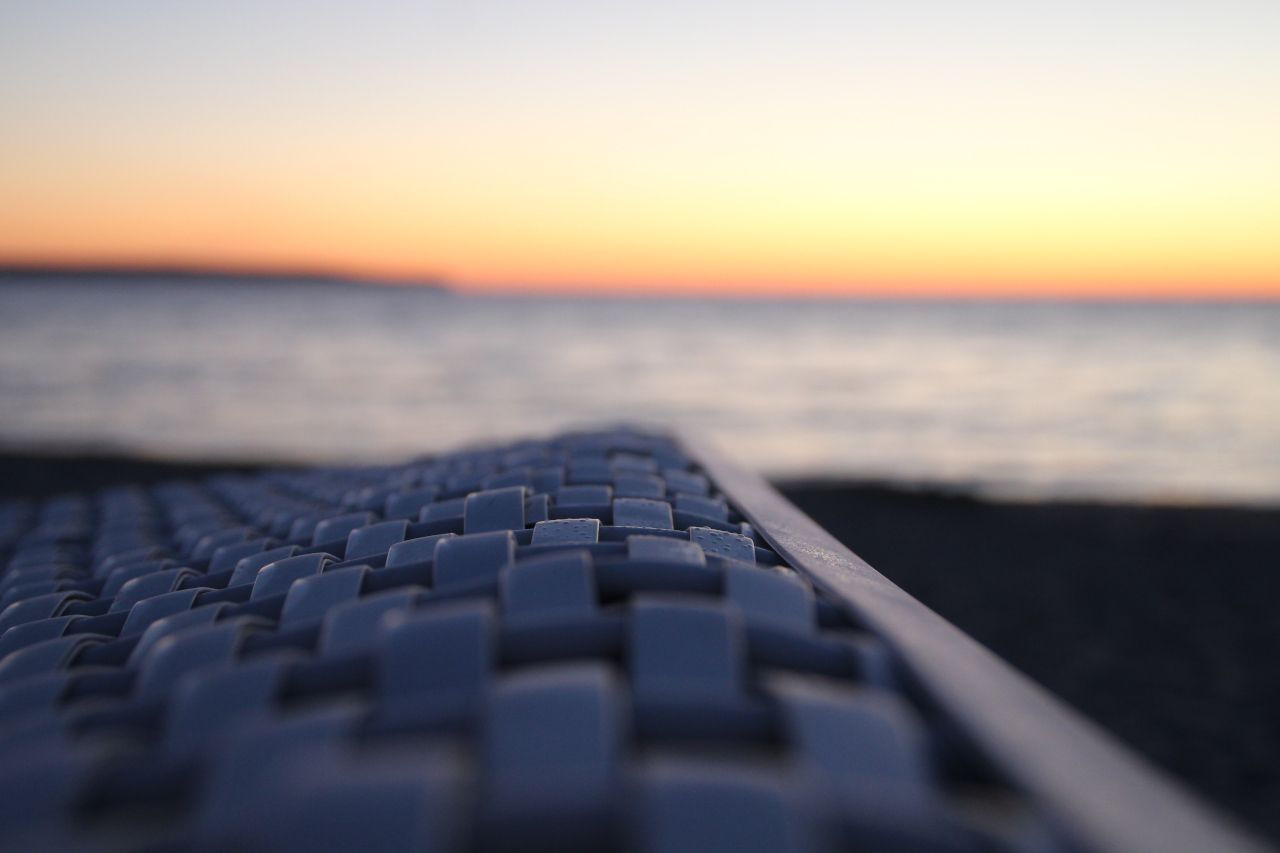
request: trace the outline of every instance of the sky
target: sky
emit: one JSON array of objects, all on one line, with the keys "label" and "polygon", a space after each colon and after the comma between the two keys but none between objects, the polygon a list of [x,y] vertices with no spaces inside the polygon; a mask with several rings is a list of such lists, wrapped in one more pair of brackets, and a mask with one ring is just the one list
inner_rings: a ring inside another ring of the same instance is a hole
[{"label": "sky", "polygon": [[0,263],[189,266],[334,273],[406,280],[440,278],[472,291],[765,294],[1280,297],[1280,2],[1247,0],[784,2],[606,2],[276,2],[0,0]]}]

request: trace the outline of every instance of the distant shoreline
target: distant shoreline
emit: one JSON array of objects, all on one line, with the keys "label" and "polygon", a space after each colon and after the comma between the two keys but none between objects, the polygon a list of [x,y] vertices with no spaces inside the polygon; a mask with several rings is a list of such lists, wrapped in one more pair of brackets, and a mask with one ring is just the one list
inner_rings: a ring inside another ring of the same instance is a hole
[{"label": "distant shoreline", "polygon": [[[252,472],[260,470],[372,464],[396,464],[407,459],[375,460],[356,458],[306,458],[265,455],[256,458],[232,453],[216,456],[151,454],[114,443],[28,443],[0,444],[0,501],[16,497],[43,498],[61,491],[92,490],[124,482],[153,483],[168,479],[206,476],[225,471]],[[1086,507],[1125,509],[1259,513],[1280,513],[1280,499],[1251,499],[1243,496],[1178,494],[1145,497],[1141,495],[1040,491],[1010,488],[1008,484],[972,479],[956,480],[900,478],[853,473],[807,474],[763,473],[764,478],[782,493],[838,493],[850,490],[898,495],[911,500],[973,502],[1014,506],[1032,506],[1061,508]],[[434,455],[424,452],[419,459]]]},{"label": "distant shoreline", "polygon": [[758,302],[809,304],[834,303],[945,305],[956,306],[983,305],[1177,306],[1280,306],[1280,293],[1232,294],[1110,294],[1055,292],[1012,293],[977,291],[963,293],[853,288],[847,291],[814,291],[805,289],[727,290],[694,286],[674,289],[666,286],[610,286],[564,287],[544,282],[504,283],[486,282],[463,285],[440,276],[397,278],[338,273],[319,270],[289,270],[155,265],[75,265],[7,264],[0,261],[0,286],[19,281],[41,281],[55,284],[94,279],[107,283],[119,282],[176,285],[211,283],[268,283],[399,289],[420,289],[483,299],[687,302],[691,303]]},{"label": "distant shoreline", "polygon": [[283,271],[173,266],[125,266],[97,265],[71,266],[0,264],[0,284],[18,280],[36,280],[53,283],[87,279],[165,284],[191,284],[210,281],[229,283],[264,282],[287,284],[313,284],[363,287],[374,286],[426,288],[443,291],[450,290],[448,285],[442,278],[404,279],[389,279],[345,275],[319,271]]}]

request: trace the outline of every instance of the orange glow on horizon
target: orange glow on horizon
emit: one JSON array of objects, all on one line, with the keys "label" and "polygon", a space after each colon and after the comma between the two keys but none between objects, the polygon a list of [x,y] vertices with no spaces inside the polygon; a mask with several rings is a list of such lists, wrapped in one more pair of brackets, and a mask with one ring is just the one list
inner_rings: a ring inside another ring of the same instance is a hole
[{"label": "orange glow on horizon", "polygon": [[471,196],[486,194],[476,166],[478,188],[459,187],[425,200],[377,187],[354,187],[320,181],[314,185],[183,185],[131,193],[89,174],[64,195],[35,180],[21,191],[22,204],[0,204],[0,261],[8,264],[302,271],[390,281],[438,280],[461,292],[655,295],[1176,298],[1280,298],[1280,197],[1275,205],[1237,204],[1214,217],[1200,213],[1215,201],[1160,210],[1159,200],[1141,199],[1124,207],[1096,198],[981,199],[883,191],[872,200],[757,193],[745,203],[727,191],[669,190],[607,203],[598,193],[539,187],[531,198],[491,190],[483,205]]},{"label": "orange glow on horizon", "polygon": [[123,170],[45,161],[8,184],[0,209],[0,260],[18,263],[326,271],[358,278],[444,281],[461,292],[698,295],[937,297],[1280,298],[1280,180],[1274,198],[1265,198],[1269,186],[1245,187],[1242,175],[1224,183],[1184,186],[1083,175],[1075,183],[1044,171],[969,166],[930,183],[902,166],[886,177],[853,172],[825,185],[804,175],[769,176],[742,166],[715,182],[666,173],[649,184],[596,171],[556,181],[545,175],[573,176],[570,154],[552,152],[528,173],[493,174],[502,157],[454,160],[451,174],[400,159],[353,177],[341,174],[343,161],[292,164],[293,172],[272,170],[283,160],[212,159],[159,175],[153,162]]},{"label": "orange glow on horizon", "polygon": [[972,4],[928,2],[725,8],[695,0],[680,5],[538,4],[371,4],[373,10],[320,1],[301,18],[268,5],[49,3],[0,10],[0,263],[301,270],[385,280],[440,279],[461,292],[770,296],[1190,298],[1280,298],[1280,115],[1274,108],[1280,14],[1264,4],[1229,8],[1203,0],[1161,10],[1124,0],[1089,8],[995,0]]},{"label": "orange glow on horizon", "polygon": [[0,258],[0,269],[187,271],[269,277],[282,276],[329,278],[403,287],[440,286],[463,295],[556,297],[806,299],[966,299],[1203,300],[1280,300],[1280,285],[1274,280],[1098,280],[1060,279],[962,280],[775,279],[672,277],[661,279],[623,275],[537,280],[504,279],[470,280],[447,276],[434,269],[376,264],[325,265],[254,259],[228,263],[223,259],[84,256]]}]

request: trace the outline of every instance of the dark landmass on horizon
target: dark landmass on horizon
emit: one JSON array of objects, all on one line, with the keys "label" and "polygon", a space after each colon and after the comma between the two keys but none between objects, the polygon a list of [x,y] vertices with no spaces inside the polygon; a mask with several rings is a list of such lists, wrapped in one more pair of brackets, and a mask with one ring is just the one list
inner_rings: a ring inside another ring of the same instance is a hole
[{"label": "dark landmass on horizon", "polygon": [[53,265],[0,263],[0,284],[17,279],[46,281],[51,283],[90,278],[116,282],[124,280],[147,283],[188,284],[212,281],[232,283],[240,282],[304,283],[343,286],[378,286],[423,288],[445,291],[450,290],[444,279],[436,277],[417,279],[391,279],[338,274],[329,272],[304,270],[276,271],[263,269],[156,265]]},{"label": "dark landmass on horizon", "polygon": [[[1280,528],[1280,509],[1144,506],[1076,502],[1010,503],[980,499],[952,489],[925,490],[890,484],[832,481],[776,484],[787,497],[887,577],[1212,802],[1274,840],[1280,841]],[[228,470],[250,472],[264,465],[158,461],[106,455],[64,455],[0,452],[0,499],[96,489],[117,483],[193,479]]]},{"label": "dark landmass on horizon", "polygon": [[[476,296],[563,299],[641,299],[707,302],[772,300],[806,302],[926,303],[944,305],[967,305],[988,303],[1132,306],[1169,305],[1273,305],[1280,302],[1280,294],[1251,294],[1224,296],[1172,294],[1109,296],[1061,293],[1045,294],[1032,291],[1005,294],[892,292],[877,289],[824,293],[778,290],[722,292],[693,289],[687,292],[627,287],[617,290],[605,285],[579,290],[545,289],[534,284],[477,291]],[[281,270],[211,266],[6,263],[0,258],[0,286],[19,280],[34,280],[56,284],[88,279],[163,285],[195,285],[203,283],[247,283],[314,284],[342,287],[404,288],[451,294],[468,292],[444,277],[396,278],[357,275],[320,270]]]}]

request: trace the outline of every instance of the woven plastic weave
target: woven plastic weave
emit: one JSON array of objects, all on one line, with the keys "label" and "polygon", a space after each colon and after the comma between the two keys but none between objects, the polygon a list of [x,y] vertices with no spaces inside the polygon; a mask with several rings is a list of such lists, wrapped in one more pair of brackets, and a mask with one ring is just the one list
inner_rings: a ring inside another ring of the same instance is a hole
[{"label": "woven plastic weave", "polygon": [[699,467],[667,438],[624,431],[575,435],[441,457],[398,467],[287,470],[6,504],[0,514],[0,849],[99,851],[711,851],[1046,851],[1065,849],[1036,811],[956,735],[945,713],[923,700],[891,650],[778,556]]}]

